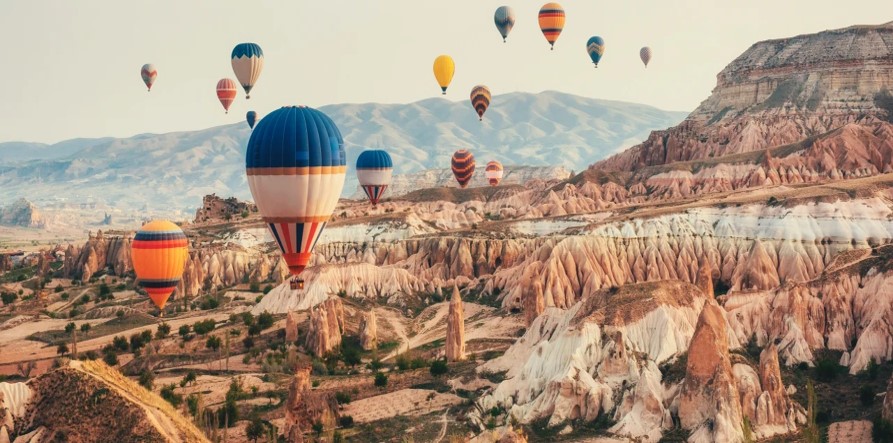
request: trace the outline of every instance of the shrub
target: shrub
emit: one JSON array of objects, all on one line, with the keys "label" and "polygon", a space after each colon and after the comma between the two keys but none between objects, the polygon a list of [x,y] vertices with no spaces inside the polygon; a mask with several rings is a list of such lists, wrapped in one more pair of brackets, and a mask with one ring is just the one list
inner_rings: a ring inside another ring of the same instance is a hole
[{"label": "shrub", "polygon": [[260,286],[258,282],[256,281],[251,281],[251,283],[249,285],[249,291],[252,292],[256,292],[254,293],[260,292]]},{"label": "shrub", "polygon": [[431,365],[430,370],[431,375],[437,377],[446,374],[448,371],[448,367],[447,363],[445,359],[439,359],[434,361],[433,361]]},{"label": "shrub", "polygon": [[220,303],[218,299],[210,296],[202,300],[200,307],[203,310],[209,310],[218,308]]},{"label": "shrub", "polygon": [[335,397],[336,401],[340,404],[350,404],[351,402],[351,397],[349,393],[341,391],[337,391],[339,392],[336,392]]},{"label": "shrub", "polygon": [[834,380],[838,374],[838,363],[830,358],[821,358],[816,364],[816,377],[820,380],[826,382]]},{"label": "shrub", "polygon": [[361,363],[361,354],[360,349],[354,346],[348,346],[344,345],[346,346],[342,346],[341,351],[342,360],[347,366],[354,367]]},{"label": "shrub", "polygon": [[266,329],[272,326],[274,322],[273,315],[266,311],[265,311],[259,315],[257,320],[257,324],[260,325],[261,329]]},{"label": "shrub", "polygon": [[255,343],[254,342],[253,338],[249,336],[250,337],[245,337],[242,341],[243,346],[247,349],[249,349],[253,348]]},{"label": "shrub", "polygon": [[140,373],[139,379],[139,384],[149,390],[152,390],[154,383],[155,376],[153,372],[149,370],[145,370]]},{"label": "shrub", "polygon": [[99,287],[99,297],[102,301],[106,299],[111,298],[111,290],[107,284],[106,283],[102,283]]},{"label": "shrub", "polygon": [[113,344],[114,348],[122,352],[127,352],[129,349],[129,344],[126,338],[122,336],[115,336],[113,339]]},{"label": "shrub", "polygon": [[353,426],[354,422],[352,416],[346,415],[342,415],[339,420],[339,423],[341,427],[346,428],[350,428]]},{"label": "shrub", "polygon": [[407,370],[410,366],[411,363],[408,357],[404,354],[401,354],[396,357],[396,364],[397,368],[401,371]]},{"label": "shrub", "polygon": [[5,293],[0,294],[0,298],[2,298],[3,304],[6,306],[10,305],[18,298],[16,294],[14,293],[7,293],[3,292]]},{"label": "shrub", "polygon": [[86,335],[87,333],[88,335],[91,329],[91,324],[89,323],[85,323],[80,326],[80,331]]},{"label": "shrub", "polygon": [[241,314],[241,319],[244,324],[249,327],[255,323],[255,317],[249,312],[245,312]]},{"label": "shrub", "polygon": [[213,336],[209,336],[206,342],[206,347],[213,350],[214,352],[218,351],[221,346],[221,341],[219,337],[215,336],[211,335]]},{"label": "shrub", "polygon": [[66,344],[64,343],[63,343],[58,345],[57,350],[57,354],[58,354],[64,357],[65,354],[69,352],[69,350]]},{"label": "shrub", "polygon": [[328,370],[326,366],[322,361],[314,359],[311,364],[312,372],[313,375],[328,375]]},{"label": "shrub", "polygon": [[195,371],[190,370],[185,377],[181,380],[180,385],[181,383],[181,387],[184,387],[189,384],[195,382],[197,377]]},{"label": "shrub", "polygon": [[388,376],[385,374],[381,372],[377,372],[375,375],[374,385],[377,387],[386,387],[388,382]]},{"label": "shrub", "polygon": [[59,293],[63,291],[63,287],[61,286],[56,286],[54,289],[54,293]]},{"label": "shrub", "polygon": [[273,286],[269,284],[264,287],[262,292],[263,292],[264,295],[268,294],[274,287]]},{"label": "shrub", "polygon": [[104,352],[103,356],[103,360],[107,365],[112,366],[116,366],[118,363],[117,355],[112,348],[108,348],[109,352]]},{"label": "shrub", "polygon": [[867,385],[863,385],[859,391],[859,395],[860,401],[863,405],[867,407],[872,405],[874,401],[875,394],[871,386]]},{"label": "shrub", "polygon": [[60,296],[61,300],[66,301],[69,299],[69,295],[67,292],[63,292]]},{"label": "shrub", "polygon": [[161,397],[167,401],[176,408],[182,404],[183,400],[182,395],[174,393],[175,386],[174,384],[170,384],[163,387],[160,392]]},{"label": "shrub", "polygon": [[183,325],[179,327],[178,332],[179,335],[184,338],[188,335],[190,334],[191,329],[189,325]]},{"label": "shrub", "polygon": [[155,336],[156,339],[162,339],[166,337],[170,334],[171,328],[169,324],[165,323],[161,323],[157,328]]},{"label": "shrub", "polygon": [[201,321],[195,323],[192,328],[195,333],[201,335],[205,335],[213,330],[216,326],[216,321],[213,319],[209,319]]}]

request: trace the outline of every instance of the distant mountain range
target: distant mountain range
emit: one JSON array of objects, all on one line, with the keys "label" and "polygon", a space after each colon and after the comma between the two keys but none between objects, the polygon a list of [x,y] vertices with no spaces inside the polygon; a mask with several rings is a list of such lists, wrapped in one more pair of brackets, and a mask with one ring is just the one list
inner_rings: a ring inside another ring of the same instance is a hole
[{"label": "distant mountain range", "polygon": [[[645,139],[651,131],[671,126],[684,119],[685,113],[664,111],[645,105],[585,98],[556,92],[513,93],[496,96],[482,123],[466,101],[453,102],[437,98],[406,104],[340,104],[319,108],[333,118],[344,136],[350,168],[344,196],[354,195],[357,184],[351,168],[359,154],[365,148],[384,148],[392,154],[398,175],[448,166],[451,153],[460,147],[472,149],[481,166],[491,159],[499,159],[509,170],[512,165],[563,166],[570,170],[581,170],[593,162]],[[245,123],[194,131],[162,134],[145,134],[127,138],[76,139],[51,145],[17,142],[0,144],[0,205],[24,197],[34,202],[101,202],[124,208],[145,208],[155,212],[171,209],[191,209],[200,204],[203,195],[214,193],[248,199],[250,195],[244,174],[244,151],[250,131]]]}]

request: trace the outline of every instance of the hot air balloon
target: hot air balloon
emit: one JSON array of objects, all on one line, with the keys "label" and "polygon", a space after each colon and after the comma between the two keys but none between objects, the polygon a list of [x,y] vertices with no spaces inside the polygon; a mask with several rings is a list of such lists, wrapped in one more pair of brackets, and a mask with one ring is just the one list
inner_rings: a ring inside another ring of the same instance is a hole
[{"label": "hot air balloon", "polygon": [[565,12],[561,5],[553,2],[545,4],[539,11],[538,19],[540,28],[546,39],[550,44],[553,51],[554,45],[563,29],[565,22]]},{"label": "hot air balloon", "polygon": [[508,35],[511,31],[515,23],[515,14],[512,8],[508,6],[500,6],[496,11],[494,17],[494,22],[504,41],[505,42]]},{"label": "hot air balloon", "polygon": [[393,162],[390,156],[385,150],[366,150],[361,153],[357,160],[356,167],[357,177],[360,184],[374,207],[382,196],[392,179]]},{"label": "hot air balloon", "polygon": [[652,51],[651,48],[646,46],[640,49],[640,57],[646,68],[650,60],[652,55]]},{"label": "hot air balloon", "polygon": [[435,77],[442,90],[444,96],[448,87],[453,77],[455,69],[455,65],[453,59],[447,55],[440,55],[434,60],[433,70]]},{"label": "hot air balloon", "polygon": [[485,175],[488,181],[491,186],[497,186],[503,178],[504,171],[503,167],[501,163],[497,161],[490,161],[486,166],[485,171]]},{"label": "hot air balloon", "polygon": [[176,224],[163,220],[156,220],[145,225],[138,230],[132,242],[132,263],[140,285],[144,288],[155,305],[162,311],[169,297],[176,288],[183,274],[188,254],[187,238],[181,229]]},{"label": "hot air balloon", "polygon": [[598,64],[604,53],[605,49],[605,42],[601,37],[597,36],[593,36],[588,40],[587,45],[587,51],[590,57],[596,68],[598,67]]},{"label": "hot air balloon", "polygon": [[241,43],[235,46],[231,54],[231,62],[233,70],[238,80],[242,86],[246,94],[246,99],[250,99],[250,92],[258,79],[263,68],[264,60],[263,52],[259,45],[252,43]]},{"label": "hot air balloon", "polygon": [[154,83],[157,76],[157,71],[153,64],[144,64],[141,69],[141,76],[149,91],[151,91],[151,88]]},{"label": "hot air balloon", "polygon": [[482,121],[482,117],[488,108],[491,101],[491,94],[489,89],[485,86],[481,85],[476,85],[471,92],[470,97],[472,105],[479,116],[479,120]]},{"label": "hot air balloon", "polygon": [[451,168],[454,175],[461,188],[465,188],[472,179],[475,168],[475,162],[474,157],[471,152],[465,149],[459,149],[453,155],[451,161]]},{"label": "hot air balloon", "polygon": [[[246,156],[246,170],[249,187],[259,212],[277,243],[291,274],[298,276],[309,263],[313,248],[336,206],[344,184],[346,169],[344,145],[341,134],[333,121],[325,114],[313,108],[292,106],[281,108],[267,115],[258,122],[248,141]],[[304,283],[296,278],[293,282],[293,289]]]},{"label": "hot air balloon", "polygon": [[228,110],[235,99],[237,94],[237,88],[236,84],[232,79],[225,78],[218,81],[216,88],[217,97],[228,115]]},{"label": "hot air balloon", "polygon": [[255,111],[248,111],[246,115],[246,120],[250,128],[253,129],[255,125],[257,119],[257,115]]}]

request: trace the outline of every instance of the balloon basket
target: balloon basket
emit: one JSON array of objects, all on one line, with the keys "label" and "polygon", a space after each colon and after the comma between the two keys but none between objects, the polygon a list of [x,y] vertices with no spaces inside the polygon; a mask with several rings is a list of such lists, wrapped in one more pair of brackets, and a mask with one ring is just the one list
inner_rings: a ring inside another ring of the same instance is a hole
[{"label": "balloon basket", "polygon": [[295,278],[290,281],[290,288],[293,290],[300,290],[304,289],[304,280]]}]

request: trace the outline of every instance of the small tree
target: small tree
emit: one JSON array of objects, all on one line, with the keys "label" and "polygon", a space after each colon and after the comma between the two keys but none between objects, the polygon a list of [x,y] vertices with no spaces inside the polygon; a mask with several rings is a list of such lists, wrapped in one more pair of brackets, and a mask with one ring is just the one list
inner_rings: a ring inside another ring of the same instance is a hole
[{"label": "small tree", "polygon": [[162,324],[159,324],[156,331],[155,336],[156,339],[162,339],[168,336],[170,333],[171,328],[169,324],[165,323],[160,323]]},{"label": "small tree", "polygon": [[273,325],[274,321],[273,315],[266,311],[265,311],[259,315],[257,321],[258,324],[262,330],[270,327]]},{"label": "small tree", "polygon": [[122,336],[115,336],[113,339],[113,344],[114,348],[122,352],[127,352],[129,349],[129,344],[126,338]]},{"label": "small tree", "polygon": [[253,415],[246,429],[246,437],[250,440],[256,443],[258,439],[262,437],[265,433],[265,428],[264,424],[261,420],[258,415]]},{"label": "small tree", "polygon": [[385,373],[379,372],[378,371],[375,375],[374,385],[381,388],[386,387],[388,382],[388,377]]},{"label": "small tree", "polygon": [[64,343],[58,345],[57,350],[57,354],[64,357],[66,353],[70,352],[68,346]]},{"label": "small tree", "polygon": [[213,336],[209,336],[206,342],[206,347],[213,350],[215,352],[219,350],[221,346],[221,341],[219,337],[215,336],[211,335]]},{"label": "small tree", "polygon": [[181,327],[180,325],[178,332],[181,337],[185,339],[190,333],[191,329],[189,325],[182,325]]},{"label": "small tree", "polygon": [[431,365],[430,370],[431,375],[437,377],[446,374],[448,371],[448,367],[446,359],[439,359],[434,361],[433,361]]},{"label": "small tree", "polygon": [[321,421],[317,421],[313,423],[312,428],[314,432],[317,436],[317,438],[319,438],[324,430],[324,426],[322,422]]},{"label": "small tree", "polygon": [[195,382],[197,377],[195,371],[190,370],[187,374],[181,381],[180,383],[181,387],[185,387],[188,384],[193,383]]},{"label": "small tree", "polygon": [[149,370],[144,370],[139,377],[139,384],[149,390],[152,390],[154,383],[155,376],[153,372]]},{"label": "small tree", "polygon": [[6,306],[10,305],[19,297],[14,293],[9,293],[3,292],[5,293],[0,294],[0,298],[2,298],[3,304]]},{"label": "small tree", "polygon": [[86,335],[89,334],[90,330],[91,330],[91,326],[89,323],[85,323],[81,325],[80,330],[80,331]]},{"label": "small tree", "polygon": [[76,324],[73,322],[67,323],[64,329],[66,333],[70,335],[76,328]]}]

